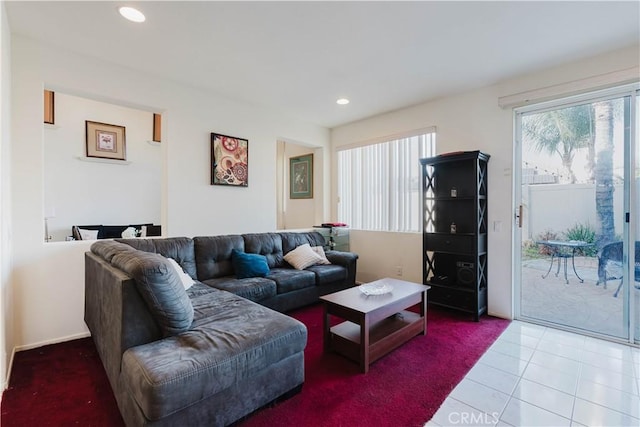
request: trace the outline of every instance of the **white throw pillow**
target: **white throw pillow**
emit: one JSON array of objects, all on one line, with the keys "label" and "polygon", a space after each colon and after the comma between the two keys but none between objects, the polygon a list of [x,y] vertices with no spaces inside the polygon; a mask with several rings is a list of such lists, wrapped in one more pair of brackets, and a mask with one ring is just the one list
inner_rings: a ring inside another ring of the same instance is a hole
[{"label": "white throw pillow", "polygon": [[302,270],[310,266],[320,263],[322,259],[317,253],[313,251],[308,243],[300,246],[284,255],[284,260],[294,267],[295,269]]},{"label": "white throw pillow", "polygon": [[323,264],[327,265],[332,263],[327,259],[326,255],[322,246],[315,246],[311,248],[314,252],[322,258],[322,261],[318,264]]},{"label": "white throw pillow", "polygon": [[170,263],[183,284],[185,290],[189,289],[194,283],[193,279],[186,273],[184,271],[177,261],[171,258],[167,258]]},{"label": "white throw pillow", "polygon": [[78,229],[82,240],[97,240],[98,236],[98,230]]}]

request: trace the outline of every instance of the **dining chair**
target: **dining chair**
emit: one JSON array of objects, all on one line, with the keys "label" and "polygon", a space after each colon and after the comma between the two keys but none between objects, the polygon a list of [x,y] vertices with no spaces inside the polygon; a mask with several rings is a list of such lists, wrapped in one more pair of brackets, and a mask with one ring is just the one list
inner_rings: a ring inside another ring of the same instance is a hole
[{"label": "dining chair", "polygon": [[[598,256],[598,279],[596,286],[603,282],[605,290],[607,286],[607,281],[614,280],[621,280],[613,296],[617,297],[622,286],[623,282],[622,266],[623,254],[623,241],[617,241],[605,245],[601,250]],[[635,283],[640,281],[640,241],[635,242],[634,279]],[[607,270],[611,267],[620,273],[610,277]]]}]

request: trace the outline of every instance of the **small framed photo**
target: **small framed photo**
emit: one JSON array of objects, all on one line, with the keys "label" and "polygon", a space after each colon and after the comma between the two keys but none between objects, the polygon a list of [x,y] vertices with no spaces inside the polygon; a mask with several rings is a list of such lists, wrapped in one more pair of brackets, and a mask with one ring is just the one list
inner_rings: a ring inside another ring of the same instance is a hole
[{"label": "small framed photo", "polygon": [[211,133],[211,185],[226,185],[248,187],[248,140],[240,138],[215,133]]},{"label": "small framed photo", "polygon": [[86,127],[86,153],[87,157],[102,158],[117,160],[126,160],[126,146],[125,127],[103,123],[90,121],[85,121]]},{"label": "small framed photo", "polygon": [[306,199],[313,198],[313,154],[299,156],[290,158],[290,199]]}]

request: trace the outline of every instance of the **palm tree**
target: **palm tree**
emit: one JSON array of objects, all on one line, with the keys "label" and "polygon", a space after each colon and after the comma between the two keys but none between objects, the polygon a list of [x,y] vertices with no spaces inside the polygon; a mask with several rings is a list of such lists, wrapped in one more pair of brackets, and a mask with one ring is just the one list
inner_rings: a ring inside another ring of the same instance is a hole
[{"label": "palm tree", "polygon": [[576,178],[571,168],[576,149],[588,148],[588,167],[591,182],[595,182],[596,188],[595,202],[597,219],[596,224],[596,248],[601,248],[606,244],[615,240],[613,195],[614,191],[613,158],[614,149],[613,132],[614,115],[618,114],[621,106],[609,100],[544,112],[523,117],[522,125],[524,136],[533,142],[537,152],[545,151],[551,155],[559,154],[569,182],[574,183]]},{"label": "palm tree", "polygon": [[594,146],[595,156],[596,212],[598,220],[596,224],[596,242],[598,249],[615,239],[613,196],[614,191],[613,180],[613,153],[614,149],[613,136],[613,106],[611,101],[598,102],[593,104],[595,119],[595,133]]},{"label": "palm tree", "polygon": [[575,183],[576,179],[572,166],[576,149],[592,146],[593,140],[593,130],[592,109],[590,104],[585,104],[562,109],[554,110],[523,117],[522,126],[524,136],[533,142],[536,152],[546,152],[551,155],[558,154],[562,160],[564,182]]}]

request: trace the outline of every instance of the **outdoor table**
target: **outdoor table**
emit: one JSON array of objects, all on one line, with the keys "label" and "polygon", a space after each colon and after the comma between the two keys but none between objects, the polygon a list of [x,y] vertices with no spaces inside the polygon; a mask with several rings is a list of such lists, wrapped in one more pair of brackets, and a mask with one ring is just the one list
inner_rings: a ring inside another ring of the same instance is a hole
[{"label": "outdoor table", "polygon": [[593,245],[592,243],[576,240],[565,241],[557,240],[546,240],[542,241],[537,241],[536,244],[547,246],[551,249],[551,259],[549,269],[541,278],[546,278],[550,272],[553,266],[554,259],[558,258],[558,266],[555,275],[557,277],[560,270],[561,259],[564,260],[564,276],[566,284],[568,284],[567,271],[567,259],[571,257],[572,267],[577,278],[578,278],[582,284],[584,281],[578,274],[575,267],[575,255],[576,251]]}]

